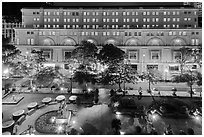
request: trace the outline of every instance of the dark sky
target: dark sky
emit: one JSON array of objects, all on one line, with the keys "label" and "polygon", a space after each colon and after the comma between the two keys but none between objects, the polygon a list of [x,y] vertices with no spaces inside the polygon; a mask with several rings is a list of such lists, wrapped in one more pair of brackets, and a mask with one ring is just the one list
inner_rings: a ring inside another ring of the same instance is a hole
[{"label": "dark sky", "polygon": [[[72,8],[83,7],[87,8],[96,7],[108,7],[106,8],[113,7],[167,7],[181,7],[183,3],[181,2],[143,2],[65,2],[52,2],[54,8],[55,7],[70,7],[68,8],[74,7]],[[46,2],[2,2],[2,15],[13,15],[21,18],[21,13],[20,9],[24,7],[43,7],[48,6],[44,3]]]}]

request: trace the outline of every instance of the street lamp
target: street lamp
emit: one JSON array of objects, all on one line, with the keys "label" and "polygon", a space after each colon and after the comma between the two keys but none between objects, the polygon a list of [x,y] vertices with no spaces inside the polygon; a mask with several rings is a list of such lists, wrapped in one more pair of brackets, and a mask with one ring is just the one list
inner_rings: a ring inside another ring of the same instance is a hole
[{"label": "street lamp", "polygon": [[141,69],[142,67],[142,73],[143,71],[143,65],[145,57],[145,54],[143,54],[142,59],[142,65]]}]

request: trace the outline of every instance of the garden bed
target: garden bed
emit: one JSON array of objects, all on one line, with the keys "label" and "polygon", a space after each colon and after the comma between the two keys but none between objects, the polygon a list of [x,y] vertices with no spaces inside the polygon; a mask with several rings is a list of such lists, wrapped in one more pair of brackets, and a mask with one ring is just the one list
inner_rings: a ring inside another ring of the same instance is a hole
[{"label": "garden bed", "polygon": [[9,95],[3,99],[2,102],[3,105],[15,105],[19,103],[24,97],[23,95],[13,95],[15,96],[11,95],[13,96]]},{"label": "garden bed", "polygon": [[49,112],[48,112],[40,116],[35,122],[35,127],[36,131],[40,132],[38,133],[51,134],[59,134],[57,130],[57,125],[56,123],[52,123],[51,120],[52,117],[57,117],[58,114],[57,111],[51,111]]}]

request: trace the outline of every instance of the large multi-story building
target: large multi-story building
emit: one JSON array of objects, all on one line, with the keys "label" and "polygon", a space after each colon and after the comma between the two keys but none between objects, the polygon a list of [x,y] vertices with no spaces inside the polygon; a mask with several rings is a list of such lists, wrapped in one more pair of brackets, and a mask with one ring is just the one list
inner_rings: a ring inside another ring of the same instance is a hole
[{"label": "large multi-story building", "polygon": [[[181,58],[181,54],[178,49],[185,46],[195,49],[202,44],[202,29],[198,27],[198,9],[194,8],[145,8],[136,8],[132,9],[124,8],[115,8],[109,9],[105,8],[85,9],[81,8],[77,9],[66,9],[62,8],[56,9],[49,8],[45,9],[41,8],[24,8],[22,11],[22,16],[23,28],[16,29],[16,45],[24,54],[34,49],[42,50],[50,65],[51,64],[58,65],[65,69],[66,64],[65,62],[70,56],[71,51],[75,48],[74,46],[84,40],[91,42],[99,46],[107,44],[112,44],[119,47],[127,53],[131,64],[138,72],[144,72],[149,68],[155,68],[162,72],[164,79],[170,79],[172,75],[178,74],[181,66],[177,63],[176,58]],[[194,69],[201,69],[196,63],[188,63]]]},{"label": "large multi-story building", "polygon": [[10,42],[13,43],[14,43],[15,39],[15,33],[14,28],[21,28],[22,27],[22,23],[16,22],[10,22],[6,21],[6,20],[3,16],[2,21],[2,36],[5,38],[10,38]]}]

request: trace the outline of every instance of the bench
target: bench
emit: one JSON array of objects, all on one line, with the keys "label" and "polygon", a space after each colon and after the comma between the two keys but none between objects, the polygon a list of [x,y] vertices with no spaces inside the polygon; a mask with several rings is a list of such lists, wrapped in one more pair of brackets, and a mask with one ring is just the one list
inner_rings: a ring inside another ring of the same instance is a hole
[{"label": "bench", "polygon": [[19,125],[20,125],[24,122],[22,121],[25,121],[26,117],[26,115],[22,115],[17,121],[16,123]]},{"label": "bench", "polygon": [[48,103],[50,105],[54,105],[58,103],[59,102],[56,101]]},{"label": "bench", "polygon": [[29,116],[33,114],[35,111],[34,107],[33,109],[31,109],[27,112],[27,116],[28,114]]},{"label": "bench", "polygon": [[45,104],[40,104],[42,105],[38,105],[38,109],[45,107]]}]

